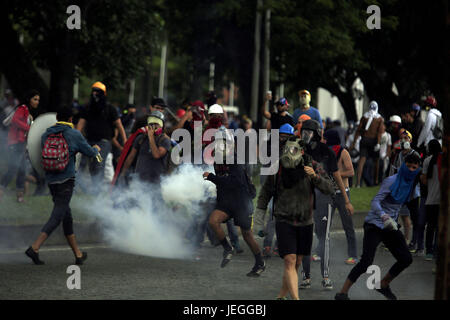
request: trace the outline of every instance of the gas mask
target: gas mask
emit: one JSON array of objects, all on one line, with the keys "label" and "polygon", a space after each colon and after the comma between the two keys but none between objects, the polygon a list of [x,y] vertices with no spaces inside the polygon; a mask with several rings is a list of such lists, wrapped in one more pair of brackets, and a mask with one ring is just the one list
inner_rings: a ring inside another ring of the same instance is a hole
[{"label": "gas mask", "polygon": [[303,155],[303,147],[300,145],[298,137],[294,139],[290,139],[285,143],[280,160],[282,165],[284,168],[293,169],[300,165],[304,163],[302,155]]},{"label": "gas mask", "polygon": [[411,147],[410,142],[408,140],[404,139],[402,139],[401,144],[401,149],[404,150],[409,150]]},{"label": "gas mask", "polygon": [[315,149],[317,145],[317,141],[315,141],[314,136],[314,131],[310,130],[302,130],[301,133],[301,141],[302,139],[304,143],[312,149]]}]

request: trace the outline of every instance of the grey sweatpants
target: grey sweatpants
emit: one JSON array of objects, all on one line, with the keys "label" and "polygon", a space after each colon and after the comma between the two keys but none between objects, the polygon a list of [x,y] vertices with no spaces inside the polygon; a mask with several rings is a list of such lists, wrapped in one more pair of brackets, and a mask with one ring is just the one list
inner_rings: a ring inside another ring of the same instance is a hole
[{"label": "grey sweatpants", "polygon": [[[316,189],[316,208],[314,212],[314,217],[315,233],[319,240],[316,252],[321,258],[321,273],[324,278],[329,278],[329,264],[330,234],[330,230],[335,209],[338,209],[346,236],[348,248],[348,256],[356,258],[357,253],[355,232],[354,230],[352,218],[347,212],[345,208],[345,201],[343,195],[338,193],[334,196],[325,195]],[[304,276],[310,279],[310,272],[311,256],[305,256],[302,261]],[[347,196],[350,197],[349,192],[347,192]]]}]

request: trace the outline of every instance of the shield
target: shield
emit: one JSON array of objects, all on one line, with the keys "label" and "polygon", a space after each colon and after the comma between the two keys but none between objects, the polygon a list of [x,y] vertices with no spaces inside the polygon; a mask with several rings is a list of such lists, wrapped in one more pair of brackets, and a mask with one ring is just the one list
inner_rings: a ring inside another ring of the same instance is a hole
[{"label": "shield", "polygon": [[56,117],[56,113],[46,113],[37,117],[35,121],[31,124],[30,129],[28,133],[27,140],[27,147],[32,167],[36,170],[40,177],[44,177],[45,175],[41,162],[41,137],[49,127],[53,126],[57,122]]}]

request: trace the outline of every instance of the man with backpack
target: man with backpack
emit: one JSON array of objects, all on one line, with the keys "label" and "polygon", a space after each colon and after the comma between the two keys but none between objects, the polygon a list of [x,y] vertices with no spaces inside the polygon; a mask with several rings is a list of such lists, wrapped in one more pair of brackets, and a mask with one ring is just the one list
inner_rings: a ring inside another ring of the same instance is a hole
[{"label": "man with backpack", "polygon": [[61,107],[57,114],[57,123],[51,127],[43,134],[41,139],[42,151],[42,164],[52,197],[54,205],[50,218],[41,231],[41,233],[33,244],[26,250],[25,254],[32,259],[34,263],[39,265],[45,263],[39,257],[39,249],[44,242],[62,221],[64,231],[67,241],[75,256],[75,264],[83,264],[87,257],[87,253],[80,251],[76,241],[73,229],[73,221],[69,204],[72,196],[75,182],[75,159],[76,153],[80,152],[86,156],[94,159],[99,154],[100,148],[98,145],[90,146],[78,130],[73,129],[72,118],[72,109],[69,107]]},{"label": "man with backpack", "polygon": [[442,113],[438,110],[437,106],[437,102],[435,98],[429,95],[425,101],[426,108],[430,108],[426,118],[425,123],[418,139],[417,145],[420,151],[424,152],[427,146],[431,140],[435,139],[439,141],[442,146],[443,128],[443,122]]}]

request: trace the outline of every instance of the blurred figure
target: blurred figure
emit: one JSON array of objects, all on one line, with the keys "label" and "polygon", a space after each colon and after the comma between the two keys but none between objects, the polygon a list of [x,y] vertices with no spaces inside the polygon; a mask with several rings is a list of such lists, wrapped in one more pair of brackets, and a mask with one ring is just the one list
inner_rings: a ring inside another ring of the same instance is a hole
[{"label": "blurred figure", "polygon": [[[380,114],[378,112],[378,105],[376,101],[372,101],[369,106],[369,111],[364,114],[356,131],[355,139],[350,148],[350,152],[354,147],[355,142],[361,135],[360,148],[360,156],[361,158],[358,167],[357,174],[357,188],[361,186],[361,182],[364,166],[368,158],[373,160],[378,157],[380,146],[382,131],[382,125],[384,121]],[[369,186],[373,185],[374,173],[371,171],[368,177],[369,182]]]},{"label": "blurred figure", "polygon": [[8,126],[4,126],[3,122],[15,109],[19,102],[14,96],[10,89],[5,89],[4,99],[0,103],[0,153],[6,152],[7,148],[7,138]]},{"label": "blurred figure", "polygon": [[276,109],[277,113],[273,110],[269,112],[269,111],[265,110],[265,106],[268,101],[272,100],[272,96],[269,92],[265,98],[263,106],[262,105],[261,110],[263,117],[270,121],[271,129],[280,129],[280,127],[286,123],[294,127],[294,121],[293,117],[289,114],[287,110],[289,109],[289,104],[286,98],[280,98],[275,104]]},{"label": "blurred figure", "polygon": [[316,108],[310,106],[311,96],[311,94],[306,90],[301,90],[298,92],[299,98],[300,107],[294,110],[293,116],[294,120],[296,120],[297,121],[302,114],[306,114],[311,117],[311,119],[318,121],[323,131],[325,127],[324,127],[322,120],[322,119],[319,112]]},{"label": "blurred figure", "polygon": [[438,110],[437,106],[437,102],[435,98],[431,96],[428,96],[425,102],[426,108],[430,109],[428,113],[423,127],[419,136],[417,145],[420,150],[424,151],[429,142],[434,139],[438,140],[442,144],[443,125],[442,117],[442,113]]},{"label": "blurred figure", "polygon": [[26,138],[32,122],[33,118],[30,113],[31,110],[39,107],[40,95],[36,90],[32,90],[26,97],[26,102],[15,110],[9,125],[7,145],[8,145],[8,149],[7,153],[8,159],[8,167],[7,171],[3,176],[0,183],[0,201],[5,189],[14,177],[16,176],[17,201],[20,203],[24,201],[25,174],[26,164],[25,166],[26,156]]},{"label": "blurred figure", "polygon": [[379,167],[379,172],[378,179],[375,184],[377,184],[383,180],[387,175],[387,171],[389,166],[392,148],[392,142],[391,135],[386,130],[386,126],[383,122],[382,129],[383,133],[381,137],[380,146],[380,155],[379,160],[380,158]]},{"label": "blurred figure", "polygon": [[428,147],[430,156],[429,156],[424,160],[423,169],[421,177],[421,182],[427,186],[428,194],[425,202],[426,214],[426,222],[427,226],[426,233],[426,260],[430,261],[434,258],[436,258],[436,253],[438,226],[438,220],[440,209],[440,202],[441,186],[440,182],[442,157],[442,149],[438,140],[434,139],[430,141]]},{"label": "blurred figure", "polygon": [[392,141],[398,141],[400,138],[400,130],[402,125],[402,121],[399,115],[392,115],[389,120],[389,126],[387,130],[390,134],[392,139]]},{"label": "blurred figure", "polygon": [[339,120],[334,120],[332,123],[332,128],[326,128],[329,130],[333,130],[337,132],[339,136],[341,142],[344,143],[346,140],[346,135],[347,131],[341,126],[341,121]]},{"label": "blurred figure", "polygon": [[[85,135],[88,142],[91,146],[97,145],[101,148],[100,155],[103,160],[106,160],[108,155],[111,151],[112,147],[112,140],[114,136],[114,128],[117,128],[120,136],[125,145],[127,137],[123,126],[116,108],[107,102],[106,95],[106,87],[102,82],[97,82],[92,85],[91,97],[89,102],[83,113],[80,116],[76,129],[82,132],[85,128]],[[80,165],[81,169],[89,163],[89,170],[92,180],[93,189],[90,191],[97,194],[103,186],[106,161],[88,161],[88,157],[84,156]]]},{"label": "blurred figure", "polygon": [[122,112],[121,118],[122,124],[124,128],[127,135],[128,136],[129,136],[136,120],[136,108],[134,104],[127,104],[124,108]]},{"label": "blurred figure", "polygon": [[305,114],[303,114],[298,118],[297,123],[294,128],[295,130],[294,134],[299,137],[301,137],[301,130],[303,122],[311,119],[311,117]]},{"label": "blurred figure", "polygon": [[[405,112],[402,116],[402,119],[403,127],[410,132],[413,136],[414,137],[419,137],[424,125],[424,123],[420,117],[420,110],[421,110],[420,106],[416,103],[414,103],[411,107],[409,111]],[[417,147],[418,141],[416,138],[412,143],[412,148],[416,150],[417,150]]]}]

